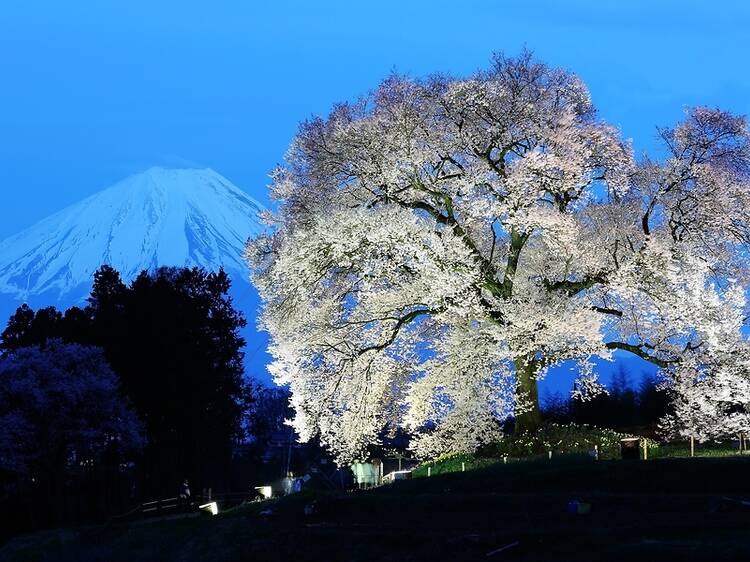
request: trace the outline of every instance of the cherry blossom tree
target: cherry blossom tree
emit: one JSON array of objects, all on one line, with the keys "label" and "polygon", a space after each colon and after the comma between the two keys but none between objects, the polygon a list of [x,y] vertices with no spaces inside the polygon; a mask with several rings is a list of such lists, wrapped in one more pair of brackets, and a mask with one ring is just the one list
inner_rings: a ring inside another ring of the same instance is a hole
[{"label": "cherry blossom tree", "polygon": [[337,105],[328,116],[303,122],[282,166],[273,173],[272,196],[280,203],[269,219],[275,231],[248,244],[248,258],[265,304],[260,323],[271,333],[272,373],[278,383],[290,385],[296,415],[292,423],[304,440],[316,435],[343,461],[356,458],[388,428],[404,427],[418,433],[414,448],[424,456],[447,450],[467,451],[499,436],[497,419],[513,413],[517,430],[535,429],[541,422],[536,384],[557,364],[575,362],[580,373],[577,387],[584,397],[599,389],[591,358],[610,358],[615,350],[632,353],[673,373],[735,359],[721,350],[742,349],[750,210],[748,131],[744,119],[710,108],[691,108],[678,126],[659,131],[665,150],[659,159],[637,159],[617,130],[598,117],[585,85],[573,74],[546,66],[525,52],[515,59],[496,54],[489,68],[466,79],[436,76],[422,81],[394,74],[361,100]]},{"label": "cherry blossom tree", "polygon": [[673,411],[662,419],[659,424],[660,433],[669,439],[687,439],[700,442],[722,440],[731,437],[746,435],[750,430],[750,380],[747,359],[738,361],[734,358],[726,358],[720,361],[714,361],[707,366],[691,367],[683,366],[672,374],[666,386],[671,395]]},{"label": "cherry blossom tree", "polygon": [[64,479],[72,465],[93,465],[101,460],[107,450],[117,449],[126,453],[137,451],[143,446],[142,425],[120,393],[118,381],[100,349],[64,343],[60,340],[51,340],[44,346],[25,347],[6,354],[0,360],[0,469],[4,474],[52,485]]}]

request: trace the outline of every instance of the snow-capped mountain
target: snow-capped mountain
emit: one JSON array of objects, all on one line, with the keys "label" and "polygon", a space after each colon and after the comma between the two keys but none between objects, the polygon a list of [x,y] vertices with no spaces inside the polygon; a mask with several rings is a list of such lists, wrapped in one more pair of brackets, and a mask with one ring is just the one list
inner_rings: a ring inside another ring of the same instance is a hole
[{"label": "snow-capped mountain", "polygon": [[223,266],[233,281],[232,295],[238,308],[244,312],[249,322],[244,336],[248,341],[247,362],[253,374],[265,379],[265,335],[255,332],[255,315],[259,300],[256,292],[249,282],[249,271],[243,259],[245,242],[265,229],[259,217],[264,207],[221,175],[210,169],[167,169],[155,167],[126,179],[42,220],[29,228],[0,242],[0,332],[15,308],[25,302],[34,308],[53,306],[63,310],[71,306],[83,304],[90,291],[94,272],[103,264],[110,265],[120,272],[125,282],[131,281],[140,271],[161,266],[199,266],[213,272]]},{"label": "snow-capped mountain", "polygon": [[63,296],[89,284],[94,271],[102,264],[112,265],[128,281],[144,269],[165,265],[184,266],[200,266],[212,271],[222,266],[228,271],[247,277],[247,269],[242,257],[245,241],[263,230],[258,215],[264,207],[219,174],[209,169],[174,169],[152,168],[144,172],[130,177],[63,210],[0,242],[0,291],[22,298],[51,293]]}]

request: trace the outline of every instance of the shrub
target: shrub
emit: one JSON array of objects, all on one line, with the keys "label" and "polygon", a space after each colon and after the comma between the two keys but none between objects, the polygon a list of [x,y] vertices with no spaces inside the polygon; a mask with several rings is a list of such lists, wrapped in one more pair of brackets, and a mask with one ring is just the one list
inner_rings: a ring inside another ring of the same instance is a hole
[{"label": "shrub", "polygon": [[[585,425],[567,424],[569,425],[549,424],[534,432],[528,431],[506,437],[500,441],[488,445],[479,450],[477,456],[487,458],[507,456],[517,458],[546,454],[550,451],[557,455],[562,454],[587,454],[593,452],[595,445],[599,450],[599,458],[604,459],[611,459],[620,458],[620,440],[635,436],[611,430]],[[651,449],[657,447],[656,441],[646,440],[647,446]]]}]

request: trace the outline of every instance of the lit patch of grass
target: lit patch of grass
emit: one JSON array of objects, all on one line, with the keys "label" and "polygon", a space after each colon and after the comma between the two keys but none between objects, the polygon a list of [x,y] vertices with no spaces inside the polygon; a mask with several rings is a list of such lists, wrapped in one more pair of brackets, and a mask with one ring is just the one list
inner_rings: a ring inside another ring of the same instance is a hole
[{"label": "lit patch of grass", "polygon": [[471,454],[449,453],[431,461],[422,464],[415,469],[412,473],[413,477],[426,477],[428,474],[428,467],[430,475],[436,475],[460,472],[465,468],[466,471],[475,470],[496,464],[499,459],[491,458],[482,458]]},{"label": "lit patch of grass", "polygon": [[[479,469],[505,462],[504,457],[511,463],[521,459],[527,460],[546,459],[550,452],[555,459],[562,457],[575,457],[579,459],[588,456],[593,456],[594,449],[598,446],[599,458],[603,460],[620,458],[620,439],[634,436],[610,430],[583,425],[569,425],[549,424],[535,432],[525,432],[515,435],[510,435],[498,442],[487,445],[475,454],[455,453],[445,454],[431,461],[421,464],[413,473],[414,477],[445,474]],[[646,440],[650,450],[658,446],[654,441]]]},{"label": "lit patch of grass", "polygon": [[[634,435],[623,433],[608,429],[585,425],[567,424],[548,424],[539,430],[532,432],[528,431],[508,436],[500,441],[490,444],[478,452],[479,456],[494,457],[510,457],[521,458],[547,454],[551,451],[553,455],[586,454],[593,454],[594,448],[598,446],[599,458],[603,460],[620,458],[620,439],[636,437]],[[649,449],[657,448],[657,443],[651,440],[646,440]]]},{"label": "lit patch of grass", "polygon": [[[730,457],[739,455],[738,449],[729,443],[695,443],[695,456],[705,458]],[[653,452],[649,451],[649,456],[653,458],[690,458],[690,446],[689,442],[678,442],[661,444],[657,450]]]}]

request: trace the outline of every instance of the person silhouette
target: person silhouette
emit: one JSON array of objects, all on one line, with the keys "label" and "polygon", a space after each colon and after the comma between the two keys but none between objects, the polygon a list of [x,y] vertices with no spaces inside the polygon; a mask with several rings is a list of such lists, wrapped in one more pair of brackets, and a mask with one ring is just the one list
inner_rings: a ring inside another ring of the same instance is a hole
[{"label": "person silhouette", "polygon": [[179,496],[180,500],[184,503],[188,503],[191,497],[191,491],[190,493],[189,483],[187,478],[185,478],[182,483],[180,487],[180,491]]}]

